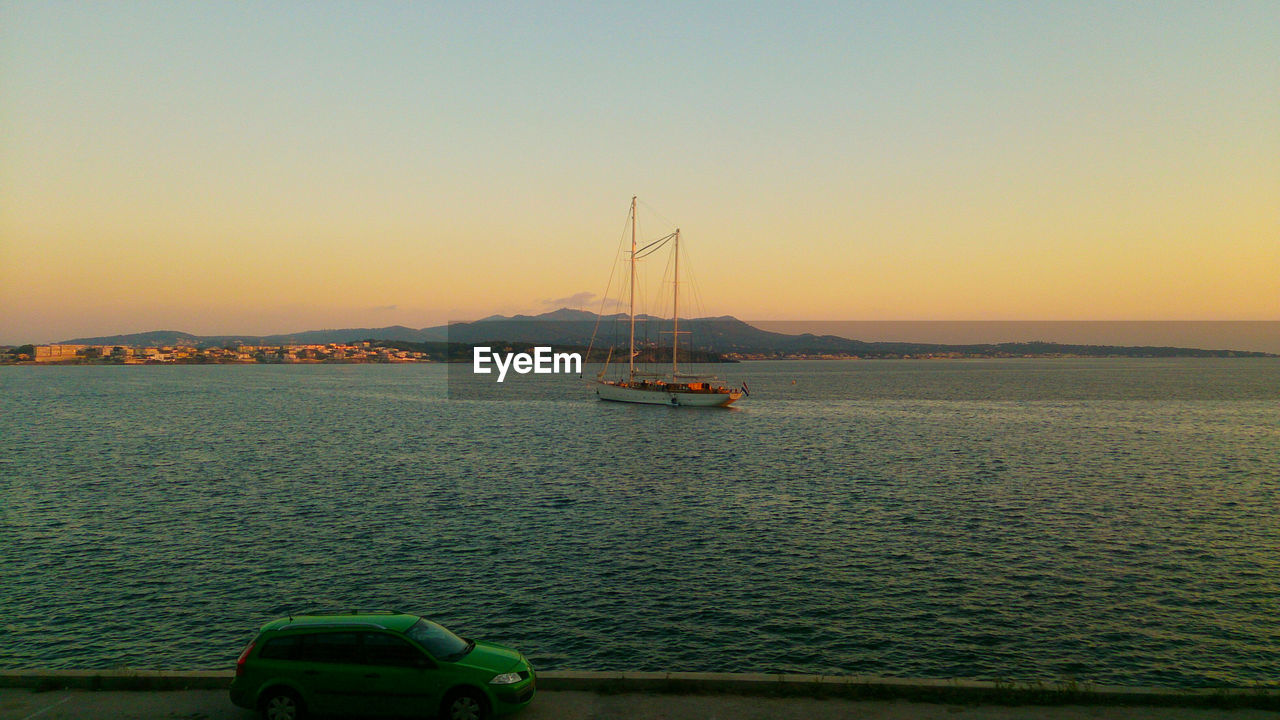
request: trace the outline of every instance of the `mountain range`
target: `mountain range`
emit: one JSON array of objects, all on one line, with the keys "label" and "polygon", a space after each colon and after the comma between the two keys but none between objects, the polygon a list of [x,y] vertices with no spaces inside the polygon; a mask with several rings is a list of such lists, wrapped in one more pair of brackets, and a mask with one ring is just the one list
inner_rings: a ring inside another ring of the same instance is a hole
[{"label": "mountain range", "polygon": [[[626,314],[604,315],[564,308],[539,315],[492,316],[475,321],[415,329],[403,326],[317,330],[264,336],[246,335],[199,336],[183,332],[162,330],[131,334],[71,339],[62,344],[76,344],[137,347],[257,345],[266,346],[344,343],[366,340],[420,343],[452,342],[471,345],[506,341],[557,346],[585,346],[589,345],[627,347],[629,330]],[[842,355],[865,357],[892,357],[946,354],[965,356],[1045,356],[1050,355],[1191,357],[1269,357],[1269,353],[1170,347],[1071,345],[1043,342],[1022,342],[964,345],[894,342],[865,342],[833,335],[787,334],[765,331],[731,316],[681,319],[682,348],[755,356]],[[637,316],[637,345],[670,345],[672,320],[648,316]]]}]

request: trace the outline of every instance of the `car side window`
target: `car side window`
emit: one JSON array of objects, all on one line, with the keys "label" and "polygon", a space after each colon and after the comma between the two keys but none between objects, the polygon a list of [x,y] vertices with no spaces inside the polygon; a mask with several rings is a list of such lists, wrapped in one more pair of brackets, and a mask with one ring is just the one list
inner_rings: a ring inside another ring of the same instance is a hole
[{"label": "car side window", "polygon": [[405,640],[388,634],[378,633],[362,633],[362,662],[372,665],[395,666],[419,666],[425,664],[426,658],[424,654]]},{"label": "car side window", "polygon": [[301,636],[294,635],[277,637],[269,639],[260,652],[258,658],[272,660],[295,659],[301,645]]},{"label": "car side window", "polygon": [[314,662],[335,663],[352,663],[357,662],[359,651],[356,632],[339,632],[337,633],[319,633],[303,636],[302,647],[297,659]]}]

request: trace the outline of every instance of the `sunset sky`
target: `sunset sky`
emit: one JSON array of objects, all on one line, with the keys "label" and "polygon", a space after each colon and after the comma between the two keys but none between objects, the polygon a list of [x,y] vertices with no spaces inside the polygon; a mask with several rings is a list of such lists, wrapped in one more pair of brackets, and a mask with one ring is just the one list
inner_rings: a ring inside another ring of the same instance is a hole
[{"label": "sunset sky", "polygon": [[766,320],[1280,320],[1280,2],[835,3],[285,3],[0,2],[0,343],[51,342],[79,336],[173,329],[202,334],[258,334],[350,326],[425,326],[501,313],[540,313],[575,295],[604,293],[632,194],[640,196],[642,230],[655,238],[680,225],[702,299],[698,314]]}]

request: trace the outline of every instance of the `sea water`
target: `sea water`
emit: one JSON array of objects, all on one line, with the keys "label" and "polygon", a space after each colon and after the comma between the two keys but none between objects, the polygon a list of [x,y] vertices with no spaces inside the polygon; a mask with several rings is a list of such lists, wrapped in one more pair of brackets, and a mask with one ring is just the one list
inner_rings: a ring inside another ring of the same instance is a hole
[{"label": "sea water", "polygon": [[578,378],[544,378],[532,391],[487,401],[451,399],[446,368],[436,365],[0,367],[0,668],[228,669],[256,626],[289,612],[322,607],[393,608],[430,616],[466,636],[517,646],[541,669],[779,672],[1078,682],[1185,687],[1280,683],[1280,361],[1265,359],[1012,359],[979,361],[756,361],[712,368],[753,392],[731,410],[604,404]]}]

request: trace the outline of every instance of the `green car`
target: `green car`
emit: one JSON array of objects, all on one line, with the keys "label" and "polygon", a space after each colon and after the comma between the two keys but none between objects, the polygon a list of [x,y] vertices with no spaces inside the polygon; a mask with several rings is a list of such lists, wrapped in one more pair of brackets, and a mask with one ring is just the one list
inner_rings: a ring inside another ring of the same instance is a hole
[{"label": "green car", "polygon": [[423,617],[390,611],[352,612],[340,614],[295,615],[267,623],[239,657],[230,694],[235,705],[258,710],[265,720],[298,720],[310,714],[392,717],[420,717],[434,715],[451,720],[476,720],[516,711],[529,703],[535,692],[535,674],[527,659],[517,651],[498,644],[468,640]]}]

